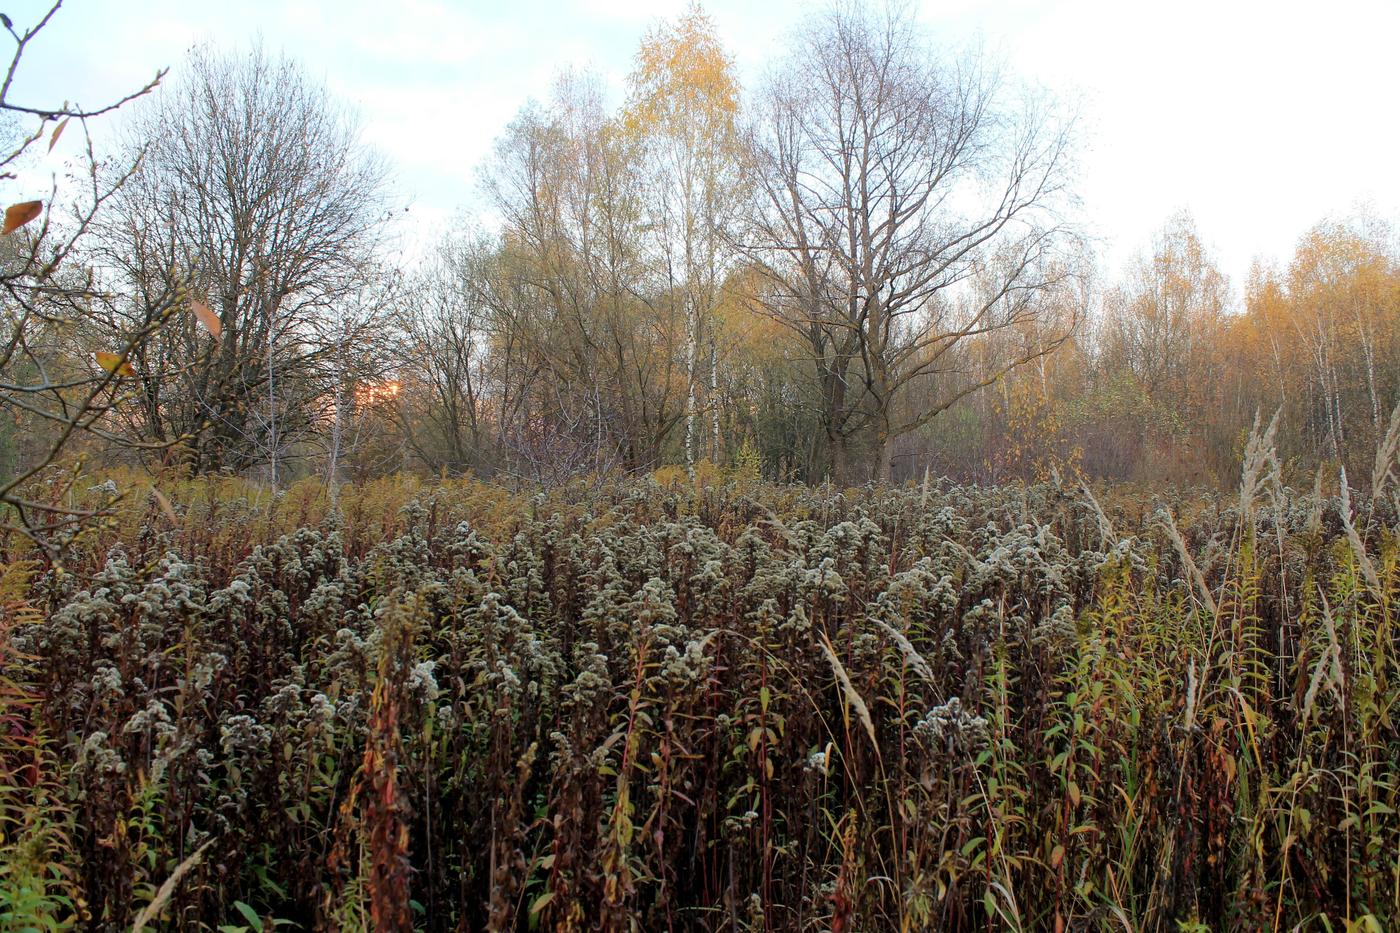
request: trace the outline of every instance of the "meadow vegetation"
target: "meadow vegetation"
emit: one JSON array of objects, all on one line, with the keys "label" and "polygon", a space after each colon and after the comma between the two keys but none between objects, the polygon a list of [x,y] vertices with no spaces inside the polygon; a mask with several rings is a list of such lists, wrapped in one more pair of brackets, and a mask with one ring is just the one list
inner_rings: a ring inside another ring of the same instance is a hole
[{"label": "meadow vegetation", "polygon": [[314,480],[277,493],[234,479],[166,482],[164,503],[139,492],[134,474],[92,487],[88,498],[128,490],[109,522],[80,538],[67,565],[41,566],[11,537],[4,566],[1,914],[7,928],[423,930],[1389,929],[1400,915],[1396,604],[1400,573],[1394,450],[1377,462],[1370,496],[1332,480],[1302,493],[1281,485],[1269,431],[1254,432],[1239,493],[1163,501],[1054,482],[1033,486],[789,487],[734,474],[699,481],[639,479],[516,493],[485,483],[392,477],[342,489],[334,502]]}]

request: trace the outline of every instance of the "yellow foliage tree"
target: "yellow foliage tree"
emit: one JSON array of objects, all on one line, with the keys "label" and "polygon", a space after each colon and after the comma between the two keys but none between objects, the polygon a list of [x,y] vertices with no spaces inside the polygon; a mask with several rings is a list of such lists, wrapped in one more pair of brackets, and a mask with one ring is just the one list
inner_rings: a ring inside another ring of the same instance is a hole
[{"label": "yellow foliage tree", "polygon": [[[625,135],[639,148],[647,180],[645,199],[652,258],[669,294],[683,306],[688,334],[684,350],[687,390],[685,446],[687,464],[693,464],[703,447],[699,417],[704,406],[711,416],[710,454],[719,457],[720,432],[718,352],[713,317],[732,258],[727,229],[739,193],[740,165],[736,121],[739,110],[739,89],[732,60],[719,42],[714,24],[699,5],[692,5],[677,21],[659,26],[644,38],[629,83],[629,96],[620,121]],[[708,392],[701,385],[706,369],[709,377]]]}]

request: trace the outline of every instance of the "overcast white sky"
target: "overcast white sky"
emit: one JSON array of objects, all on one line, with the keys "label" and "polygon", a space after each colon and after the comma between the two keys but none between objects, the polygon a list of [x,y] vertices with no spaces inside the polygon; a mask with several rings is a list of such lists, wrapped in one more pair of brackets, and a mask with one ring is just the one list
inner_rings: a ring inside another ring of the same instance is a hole
[{"label": "overcast white sky", "polygon": [[[914,6],[935,37],[952,45],[981,42],[1017,75],[1080,107],[1084,142],[1079,184],[1086,222],[1102,239],[1106,271],[1115,272],[1175,210],[1189,209],[1238,289],[1254,256],[1287,260],[1299,235],[1326,215],[1346,214],[1365,202],[1387,219],[1400,220],[1400,52],[1400,1],[1334,0],[1328,3],[1185,0],[1169,4],[1106,0],[924,0]],[[204,41],[245,46],[259,34],[268,48],[287,52],[361,112],[366,138],[393,162],[399,197],[412,203],[406,237],[422,244],[473,202],[475,170],[504,126],[529,97],[546,97],[554,75],[565,65],[592,66],[619,91],[646,28],[683,10],[688,0],[279,0],[69,0],[26,59],[10,100],[36,104],[71,98],[90,106],[143,83],[161,65],[178,72],[190,47]],[[706,4],[748,87],[754,86],[794,25],[819,5],[808,0],[710,0]],[[48,3],[11,0],[2,5],[18,27],[36,20]]]}]

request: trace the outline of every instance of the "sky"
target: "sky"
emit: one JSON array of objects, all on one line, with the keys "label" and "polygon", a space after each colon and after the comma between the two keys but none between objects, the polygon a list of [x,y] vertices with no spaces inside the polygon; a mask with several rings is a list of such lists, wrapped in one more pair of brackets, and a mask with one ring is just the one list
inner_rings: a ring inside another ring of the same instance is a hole
[{"label": "sky", "polygon": [[[1111,277],[1149,246],[1153,234],[1176,211],[1187,210],[1239,292],[1254,258],[1286,263],[1300,235],[1323,219],[1364,210],[1400,222],[1400,122],[1395,119],[1400,83],[1400,3],[1396,0],[1135,2],[1131,0],[922,0],[911,7],[936,41],[951,48],[980,46],[1018,80],[1045,90],[1079,115],[1078,189],[1084,225],[1097,240],[1104,272]],[[161,66],[177,75],[191,49],[203,43],[238,48],[256,41],[292,57],[359,113],[365,140],[390,160],[396,200],[408,207],[401,240],[413,256],[479,206],[476,171],[509,121],[528,99],[547,97],[555,76],[566,66],[598,71],[620,101],[638,44],[648,29],[683,12],[689,0],[378,0],[67,0],[48,28],[29,49],[10,95],[11,102],[36,105],[71,100],[90,107],[143,84]],[[705,3],[747,89],[757,87],[798,23],[824,6],[812,0],[709,0]],[[49,3],[10,0],[4,8],[18,28],[38,20]],[[49,159],[59,164],[77,144],[65,138]]]}]

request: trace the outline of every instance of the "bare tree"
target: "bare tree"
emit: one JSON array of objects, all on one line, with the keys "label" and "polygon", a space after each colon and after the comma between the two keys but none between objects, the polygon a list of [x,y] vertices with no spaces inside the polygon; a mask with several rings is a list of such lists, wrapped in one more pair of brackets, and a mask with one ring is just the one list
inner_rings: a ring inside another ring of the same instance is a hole
[{"label": "bare tree", "polygon": [[[195,470],[242,469],[265,463],[275,484],[279,463],[296,441],[322,428],[324,403],[340,383],[338,350],[351,341],[366,349],[376,315],[359,300],[378,271],[375,259],[386,214],[384,166],[359,140],[355,120],[292,62],[257,49],[241,55],[202,48],[192,53],[179,85],[138,117],[131,131],[131,148],[147,147],[141,171],[121,194],[121,211],[102,227],[105,263],[115,270],[127,298],[113,307],[113,325],[124,328],[163,302],[205,299],[222,326],[212,349],[192,316],[184,316],[134,358],[143,375],[143,397],[126,411],[134,426],[154,441],[189,437],[189,458]],[[184,361],[207,350],[210,362],[193,370],[181,368]]]},{"label": "bare tree", "polygon": [[483,301],[482,287],[494,258],[494,245],[487,241],[455,238],[445,241],[413,282],[398,323],[402,331],[401,374],[410,385],[398,412],[404,440],[423,463],[435,471],[445,470],[453,475],[488,466],[491,458],[491,428],[485,408],[489,355],[489,309]]},{"label": "bare tree", "polygon": [[[768,278],[764,299],[770,311],[801,335],[811,353],[834,475],[842,480],[889,477],[894,439],[927,423],[958,400],[1054,346],[1064,334],[1010,358],[991,359],[944,396],[926,398],[917,408],[897,404],[918,383],[967,361],[959,346],[998,330],[1021,327],[1038,315],[1037,294],[1069,270],[1064,253],[1074,238],[1058,212],[1067,204],[1068,125],[1035,100],[1015,101],[997,75],[977,56],[953,61],[939,56],[901,10],[872,13],[859,6],[841,6],[807,25],[788,59],[764,89],[750,137],[759,203],[743,245]],[[874,470],[864,471],[849,460],[850,444],[862,438],[875,448]]]},{"label": "bare tree", "polygon": [[[0,17],[0,23],[15,43],[0,89],[0,115],[36,122],[0,150],[0,180],[9,192],[22,185],[28,189],[5,213],[5,238],[0,255],[0,416],[19,425],[32,441],[13,463],[0,464],[0,502],[6,507],[5,526],[29,536],[49,558],[56,558],[73,535],[102,510],[69,506],[66,492],[72,480],[51,485],[46,496],[37,498],[31,487],[84,435],[115,443],[128,443],[130,439],[113,431],[107,416],[131,384],[129,359],[160,331],[173,308],[167,303],[150,303],[122,334],[92,333],[93,305],[104,297],[92,273],[81,264],[84,241],[99,215],[128,180],[142,153],[132,151],[119,169],[100,174],[88,123],[153,90],[165,73],[160,71],[148,85],[112,103],[92,109],[67,104],[49,107],[17,103],[12,98],[24,54],[61,8],[56,1],[35,25],[18,31],[8,17]],[[65,146],[81,138],[79,165],[62,187],[55,177],[44,199],[19,173],[47,141],[47,153],[53,153],[66,129],[76,120],[77,128],[66,136]]]}]

